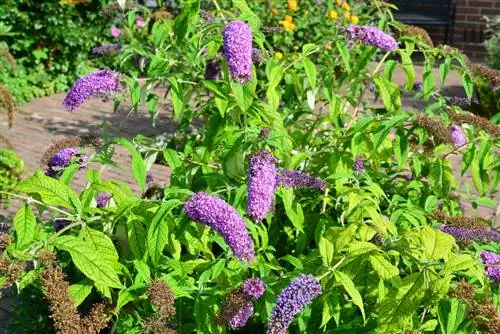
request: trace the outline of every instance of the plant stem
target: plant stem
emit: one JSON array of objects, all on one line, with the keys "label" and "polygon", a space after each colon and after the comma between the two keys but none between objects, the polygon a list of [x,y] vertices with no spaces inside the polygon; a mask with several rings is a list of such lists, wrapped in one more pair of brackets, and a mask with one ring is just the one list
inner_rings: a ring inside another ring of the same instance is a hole
[{"label": "plant stem", "polygon": [[334,266],[329,268],[327,272],[326,272],[322,275],[316,279],[321,280],[330,274],[338,268],[347,258],[346,256],[345,256],[341,258]]},{"label": "plant stem", "polygon": [[371,77],[372,77],[379,71],[381,67],[384,63],[387,58],[390,54],[390,52],[387,52],[380,61],[374,71],[372,72]]},{"label": "plant stem", "polygon": [[4,191],[0,191],[0,194],[3,194],[21,199],[29,203],[35,203],[44,206],[67,216],[71,217],[72,215],[71,213],[67,212],[56,207],[50,206],[29,196],[24,196]]}]

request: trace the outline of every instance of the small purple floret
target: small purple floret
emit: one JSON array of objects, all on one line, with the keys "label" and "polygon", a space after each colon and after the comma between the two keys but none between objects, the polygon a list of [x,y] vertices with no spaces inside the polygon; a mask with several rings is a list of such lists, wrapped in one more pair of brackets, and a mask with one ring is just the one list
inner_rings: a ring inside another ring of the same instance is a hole
[{"label": "small purple floret", "polygon": [[245,223],[234,208],[223,200],[217,197],[209,195],[203,192],[198,192],[190,197],[188,201],[185,203],[184,208],[189,218],[199,223],[209,226],[219,233],[224,239],[237,258],[242,262],[252,262],[255,257],[253,246],[253,242],[248,233]]},{"label": "small purple floret", "polygon": [[486,268],[486,275],[492,280],[496,283],[500,283],[500,255],[493,253],[494,252],[483,251],[480,256]]},{"label": "small purple floret", "polygon": [[295,315],[299,313],[317,297],[322,293],[321,287],[318,280],[314,276],[301,274],[288,286],[282,290],[276,301],[276,305],[271,314],[268,324],[267,334],[285,334]]},{"label": "small purple floret", "polygon": [[108,204],[111,197],[111,194],[107,193],[102,193],[98,195],[96,207],[99,208],[103,208]]},{"label": "small purple floret", "polygon": [[378,48],[386,52],[391,52],[397,50],[398,44],[396,40],[391,36],[387,34],[381,30],[375,27],[365,26],[349,25],[345,30],[348,39],[352,41],[358,41],[366,45],[371,45]]},{"label": "small purple floret", "polygon": [[302,188],[307,188],[311,189],[314,188],[322,190],[326,189],[326,183],[322,180],[297,170],[287,170],[279,168],[278,171],[278,184],[286,188],[295,188],[293,189]]},{"label": "small purple floret", "polygon": [[266,215],[271,209],[277,184],[277,170],[276,166],[277,160],[268,151],[261,151],[253,154],[250,160],[248,174],[248,188],[247,211],[247,215],[256,221],[260,221],[264,219]]},{"label": "small purple floret", "polygon": [[353,166],[354,170],[361,173],[362,172],[365,170],[364,167],[364,160],[362,156],[358,156],[355,161]]},{"label": "small purple floret", "polygon": [[252,300],[256,300],[258,299],[264,294],[265,290],[265,286],[263,281],[259,278],[250,278],[246,280],[245,281],[243,285],[243,292],[252,298]]},{"label": "small purple floret", "polygon": [[87,164],[89,158],[87,154],[78,154],[77,149],[73,148],[64,148],[52,156],[48,163],[47,167],[45,171],[45,175],[52,177],[56,177],[62,173],[71,163],[74,158],[78,157],[78,160],[74,161],[79,164],[80,168],[84,168]]},{"label": "small purple floret", "polygon": [[465,135],[461,127],[458,126],[454,124],[450,126],[449,131],[451,137],[455,146],[462,146],[466,144],[466,140]]},{"label": "small purple floret", "polygon": [[88,98],[105,95],[112,93],[118,92],[121,90],[120,83],[120,78],[119,74],[108,69],[104,69],[85,76],[77,80],[67,95],[63,102],[65,108],[72,112],[79,108]]},{"label": "small purple floret", "polygon": [[247,302],[238,310],[234,313],[230,319],[228,319],[228,326],[233,329],[241,328],[245,326],[248,320],[252,315],[254,310],[253,304],[251,302]]},{"label": "small purple floret", "polygon": [[249,25],[242,21],[230,21],[223,30],[224,50],[224,55],[228,64],[232,78],[242,83],[244,83],[250,80],[252,76],[252,31]]}]

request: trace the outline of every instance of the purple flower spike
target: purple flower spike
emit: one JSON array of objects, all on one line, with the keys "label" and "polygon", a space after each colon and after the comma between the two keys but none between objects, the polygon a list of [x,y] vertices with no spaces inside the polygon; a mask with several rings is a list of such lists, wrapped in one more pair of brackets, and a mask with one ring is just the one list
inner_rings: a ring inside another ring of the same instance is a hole
[{"label": "purple flower spike", "polygon": [[465,135],[461,127],[458,126],[454,124],[452,125],[451,125],[449,129],[450,135],[452,139],[455,146],[462,146],[466,144],[466,140]]},{"label": "purple flower spike", "polygon": [[111,197],[111,195],[107,193],[102,193],[98,195],[96,207],[99,208],[103,208],[108,204]]},{"label": "purple flower spike", "polygon": [[248,188],[247,211],[248,216],[256,221],[260,221],[264,219],[266,215],[271,209],[277,184],[277,170],[276,165],[277,161],[268,151],[260,151],[252,155],[249,166],[248,175]]},{"label": "purple flower spike", "polygon": [[358,156],[355,161],[353,167],[355,171],[360,172],[360,173],[364,171],[364,160],[362,156]]},{"label": "purple flower spike", "polygon": [[249,235],[244,222],[233,207],[220,198],[209,195],[203,192],[198,192],[190,197],[183,207],[190,219],[202,224],[207,225],[219,233],[224,239],[237,258],[242,262],[252,262],[255,257],[253,246],[253,242]]},{"label": "purple flower spike", "polygon": [[89,98],[95,96],[99,96],[120,91],[120,79],[119,74],[108,69],[104,69],[85,76],[77,80],[67,95],[63,102],[64,107],[70,111],[74,111]]},{"label": "purple flower spike", "polygon": [[473,240],[484,243],[495,242],[500,241],[500,234],[490,229],[469,229],[461,227],[447,226],[444,225],[439,227],[440,230],[453,236],[457,242],[467,243]]},{"label": "purple flower spike", "polygon": [[92,54],[96,55],[101,56],[121,51],[123,45],[119,44],[112,43],[110,44],[104,44],[100,46],[96,47],[92,49]]},{"label": "purple flower spike", "polygon": [[265,286],[263,281],[259,278],[250,278],[246,280],[245,281],[243,285],[243,292],[252,298],[252,300],[256,300],[258,299],[264,294],[265,290]]},{"label": "purple flower spike", "polygon": [[283,290],[277,298],[276,305],[271,314],[268,325],[267,334],[285,334],[295,315],[299,313],[317,297],[322,293],[321,287],[318,280],[314,276],[301,274],[292,283]]},{"label": "purple flower spike", "polygon": [[234,79],[243,83],[244,83],[250,80],[252,76],[252,30],[247,24],[242,21],[230,21],[224,29],[223,34],[224,46],[224,55],[228,64],[231,75]]},{"label": "purple flower spike", "polygon": [[80,168],[84,168],[87,164],[89,158],[87,154],[78,154],[77,149],[73,148],[64,148],[52,156],[48,163],[45,171],[45,175],[52,177],[56,177],[60,175],[71,163],[74,157],[78,157],[79,159],[75,161],[79,164]]},{"label": "purple flower spike", "polygon": [[278,169],[278,184],[286,188],[314,188],[322,190],[326,189],[326,183],[322,180],[297,170],[292,170]]},{"label": "purple flower spike", "polygon": [[252,315],[254,310],[254,308],[251,302],[247,302],[239,309],[235,312],[227,322],[228,326],[233,329],[241,328],[245,326],[248,320]]},{"label": "purple flower spike", "polygon": [[485,251],[483,251],[480,256],[486,268],[486,275],[492,280],[496,283],[500,283],[500,255],[491,252]]},{"label": "purple flower spike", "polygon": [[352,41],[358,41],[366,45],[371,45],[380,49],[386,52],[390,52],[394,51],[398,48],[398,44],[396,40],[391,36],[387,34],[381,30],[375,27],[365,26],[349,25],[345,30],[348,39]]}]

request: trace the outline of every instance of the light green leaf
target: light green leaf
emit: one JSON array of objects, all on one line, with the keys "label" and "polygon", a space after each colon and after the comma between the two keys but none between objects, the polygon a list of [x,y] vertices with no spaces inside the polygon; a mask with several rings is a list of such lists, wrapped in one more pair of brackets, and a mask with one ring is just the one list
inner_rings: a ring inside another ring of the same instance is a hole
[{"label": "light green leaf", "polygon": [[320,238],[318,246],[319,248],[320,254],[322,258],[323,264],[325,267],[329,267],[331,265],[334,253],[334,247],[332,243],[328,240],[325,238]]},{"label": "light green leaf", "polygon": [[440,300],[438,306],[438,315],[439,323],[441,330],[442,334],[456,334],[461,323],[465,320],[466,316],[466,306],[456,299],[454,298],[449,300]]},{"label": "light green leaf", "polygon": [[379,76],[379,77],[374,78],[374,82],[378,89],[381,95],[384,106],[388,112],[396,113],[401,111],[402,104],[401,103],[401,96],[400,91],[398,85],[390,81],[384,77]]},{"label": "light green leaf", "polygon": [[179,45],[184,41],[191,19],[197,17],[200,9],[200,0],[184,0],[184,6],[183,10],[181,14],[177,16],[174,26],[174,30],[176,37],[176,44]]},{"label": "light green leaf", "polygon": [[381,255],[370,255],[369,258],[371,264],[381,279],[388,280],[389,280],[397,276],[399,277],[399,271],[397,267],[393,265],[388,261]]},{"label": "light green leaf", "polygon": [[116,313],[127,304],[130,302],[135,300],[136,298],[135,296],[130,293],[127,289],[122,289],[124,290],[120,290],[118,297],[117,302],[115,309],[115,311]]},{"label": "light green leaf", "polygon": [[461,271],[467,270],[477,265],[476,261],[469,255],[467,254],[457,254],[459,255],[455,255],[448,260],[445,264],[443,270],[445,274],[452,274]]},{"label": "light green leaf", "polygon": [[413,87],[415,80],[415,69],[411,58],[411,54],[409,54],[406,50],[400,49],[401,63],[401,65],[406,75],[406,89],[409,90],[413,89]]},{"label": "light green leaf", "polygon": [[15,229],[17,238],[16,241],[18,249],[21,249],[30,244],[33,239],[34,239],[36,223],[36,219],[32,210],[29,204],[25,202],[24,206],[19,209],[15,216],[13,220],[13,225]]},{"label": "light green leaf", "polygon": [[317,72],[316,67],[312,61],[309,58],[305,57],[302,61],[304,68],[307,77],[312,90],[316,90],[316,86]]},{"label": "light green leaf", "polygon": [[184,204],[180,201],[175,199],[162,203],[161,207],[156,211],[155,215],[152,220],[148,230],[147,239],[147,248],[149,256],[154,266],[158,265],[160,258],[165,247],[168,241],[168,226],[167,219],[171,219],[170,214],[174,207]]},{"label": "light green leaf", "polygon": [[134,177],[142,192],[145,192],[146,188],[146,179],[147,173],[146,166],[143,160],[141,155],[131,142],[123,138],[120,138],[116,140],[127,149],[131,152],[132,156],[131,163],[131,167]]},{"label": "light green leaf", "polygon": [[54,245],[60,249],[69,252],[76,267],[86,276],[95,282],[104,286],[109,287],[120,288],[122,285],[117,274],[112,266],[109,266],[109,262],[102,259],[102,258],[98,252],[81,239],[73,236],[60,236],[55,240]]},{"label": "light green leaf", "polygon": [[44,175],[40,170],[31,177],[22,181],[17,185],[16,190],[23,192],[38,195],[42,201],[46,204],[78,209],[81,208],[81,204],[76,194],[72,189],[56,180]]},{"label": "light green leaf", "polygon": [[241,20],[245,21],[251,26],[254,33],[258,31],[260,28],[261,21],[259,17],[253,12],[247,4],[245,0],[233,0],[233,4],[240,12],[238,19]]},{"label": "light green leaf", "polygon": [[432,228],[425,225],[422,229],[421,233],[423,252],[423,257],[428,260],[436,260],[443,259],[447,260],[451,256],[451,252],[452,248],[455,244],[455,240],[452,236],[437,229]]},{"label": "light green leaf", "polygon": [[337,282],[341,284],[344,288],[351,298],[353,302],[360,310],[362,314],[364,322],[366,323],[366,318],[362,298],[359,292],[352,281],[347,275],[342,272],[339,271],[335,271],[334,274]]},{"label": "light green leaf", "polygon": [[68,293],[69,293],[75,304],[75,306],[79,306],[87,297],[91,292],[94,284],[90,279],[86,278],[85,278],[77,283],[70,285]]},{"label": "light green leaf", "polygon": [[86,227],[85,230],[85,241],[89,247],[93,248],[99,255],[101,259],[108,262],[112,266],[118,263],[119,257],[115,247],[112,241],[107,235],[102,232]]},{"label": "light green leaf", "polygon": [[128,241],[130,249],[135,259],[142,259],[147,251],[146,245],[146,241],[147,237],[146,230],[142,221],[136,218],[132,217],[127,220]]}]

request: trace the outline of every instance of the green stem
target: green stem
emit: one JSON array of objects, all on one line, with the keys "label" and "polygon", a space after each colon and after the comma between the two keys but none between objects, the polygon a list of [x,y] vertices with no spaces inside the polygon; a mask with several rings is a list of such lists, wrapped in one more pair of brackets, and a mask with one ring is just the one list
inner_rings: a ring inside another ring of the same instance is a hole
[{"label": "green stem", "polygon": [[44,206],[67,216],[71,217],[72,215],[71,213],[67,212],[56,207],[50,206],[29,196],[24,196],[4,191],[0,191],[0,194],[3,194],[21,199],[29,203],[35,203]]},{"label": "green stem", "polygon": [[326,272],[322,275],[316,279],[321,280],[330,274],[338,268],[347,258],[346,256],[345,256],[341,258],[334,266],[329,268],[327,272]]},{"label": "green stem", "polygon": [[374,77],[376,73],[377,74],[381,67],[384,63],[387,58],[390,54],[390,52],[387,52],[380,61],[374,71],[372,72],[371,77]]}]

